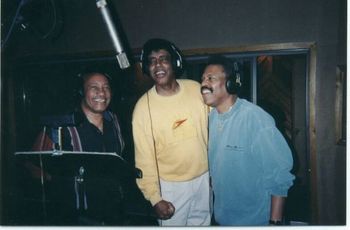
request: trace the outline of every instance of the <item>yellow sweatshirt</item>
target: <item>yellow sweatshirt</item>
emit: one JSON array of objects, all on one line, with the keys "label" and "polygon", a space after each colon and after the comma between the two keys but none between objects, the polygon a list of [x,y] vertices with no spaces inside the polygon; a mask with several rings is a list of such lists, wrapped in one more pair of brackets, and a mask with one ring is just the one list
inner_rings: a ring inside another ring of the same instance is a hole
[{"label": "yellow sweatshirt", "polygon": [[157,94],[155,87],[153,87],[139,99],[134,109],[132,125],[135,148],[135,157],[136,167],[142,170],[143,174],[143,178],[137,179],[137,183],[146,198],[154,205],[162,200],[159,185],[158,172],[161,179],[168,181],[187,181],[195,178],[208,171],[207,147],[208,135],[208,107],[204,104],[200,91],[200,83],[190,80],[177,80],[180,86],[180,90],[176,95],[170,96],[161,96]]}]

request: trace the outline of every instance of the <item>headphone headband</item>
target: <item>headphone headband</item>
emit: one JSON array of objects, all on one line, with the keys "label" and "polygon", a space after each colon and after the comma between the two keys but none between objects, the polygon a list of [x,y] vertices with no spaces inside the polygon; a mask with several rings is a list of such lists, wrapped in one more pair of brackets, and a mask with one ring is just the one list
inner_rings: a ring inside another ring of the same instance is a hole
[{"label": "headphone headband", "polygon": [[142,65],[142,70],[144,74],[150,75],[149,70],[148,56],[154,51],[160,51],[158,50],[163,49],[165,50],[170,54],[173,70],[176,76],[180,76],[182,74],[183,70],[183,62],[182,57],[178,48],[171,42],[167,40],[158,38],[154,38],[149,40],[145,43],[141,52],[140,60]]},{"label": "headphone headband", "polygon": [[79,73],[77,77],[78,79],[78,93],[82,98],[84,95],[84,85],[87,79],[95,75],[101,75],[105,77],[108,81],[111,88],[112,86],[112,78],[106,73],[101,72],[97,71],[86,71],[88,72]]},{"label": "headphone headband", "polygon": [[237,94],[239,91],[242,85],[241,80],[241,74],[240,65],[238,61],[236,60],[232,61],[232,60],[222,55],[214,55],[209,58],[207,65],[220,65],[223,67],[226,74],[226,89],[229,94]]}]

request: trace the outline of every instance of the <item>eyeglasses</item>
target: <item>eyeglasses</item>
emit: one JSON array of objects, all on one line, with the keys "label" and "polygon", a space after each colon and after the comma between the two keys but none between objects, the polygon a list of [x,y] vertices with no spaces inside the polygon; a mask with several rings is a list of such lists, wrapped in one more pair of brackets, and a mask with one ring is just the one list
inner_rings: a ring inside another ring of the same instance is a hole
[{"label": "eyeglasses", "polygon": [[158,63],[161,64],[166,64],[170,63],[170,57],[169,55],[166,55],[162,56],[158,57],[160,58],[150,57],[148,60],[148,61],[150,65],[150,66],[154,66],[158,64]]}]

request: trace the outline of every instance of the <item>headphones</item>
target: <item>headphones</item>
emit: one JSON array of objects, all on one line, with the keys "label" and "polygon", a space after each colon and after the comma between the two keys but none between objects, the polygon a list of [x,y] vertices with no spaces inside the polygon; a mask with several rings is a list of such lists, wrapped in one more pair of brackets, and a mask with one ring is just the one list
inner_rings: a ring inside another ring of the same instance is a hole
[{"label": "headphones", "polygon": [[84,87],[86,80],[90,78],[92,76],[96,75],[100,75],[104,76],[108,80],[110,87],[112,87],[111,82],[112,78],[106,73],[95,71],[91,71],[93,72],[89,72],[79,73],[78,76],[78,90],[77,90],[79,97],[83,98],[85,95],[84,91]]},{"label": "headphones", "polygon": [[236,61],[234,62],[233,63],[233,68],[231,72],[232,73],[227,73],[228,76],[227,77],[226,84],[225,84],[227,92],[230,94],[237,94],[239,91],[242,85],[241,80],[241,75],[239,65],[237,61]]},{"label": "headphones", "polygon": [[154,38],[149,40],[144,44],[141,54],[140,59],[142,67],[142,72],[147,75],[150,76],[149,69],[149,63],[148,56],[154,51],[160,51],[158,50],[163,49],[165,50],[170,54],[171,58],[171,62],[173,70],[176,76],[180,76],[183,72],[183,62],[182,57],[180,53],[180,50],[171,42],[167,40],[158,38]]}]

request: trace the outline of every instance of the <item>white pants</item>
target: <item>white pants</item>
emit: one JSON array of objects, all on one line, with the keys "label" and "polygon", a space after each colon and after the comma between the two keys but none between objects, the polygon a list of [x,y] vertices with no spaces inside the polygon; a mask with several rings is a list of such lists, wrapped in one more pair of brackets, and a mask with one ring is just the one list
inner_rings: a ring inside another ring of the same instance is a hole
[{"label": "white pants", "polygon": [[160,180],[162,197],[163,199],[172,203],[175,208],[175,212],[171,219],[165,220],[158,220],[160,226],[209,226],[211,221],[211,212],[210,207],[211,193],[209,187],[209,173],[207,172],[202,175],[192,180],[183,182],[172,182]]}]

